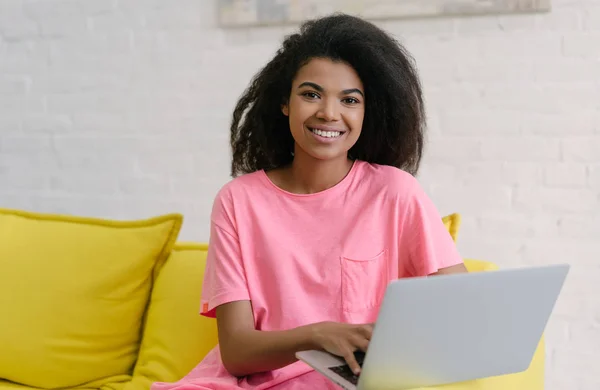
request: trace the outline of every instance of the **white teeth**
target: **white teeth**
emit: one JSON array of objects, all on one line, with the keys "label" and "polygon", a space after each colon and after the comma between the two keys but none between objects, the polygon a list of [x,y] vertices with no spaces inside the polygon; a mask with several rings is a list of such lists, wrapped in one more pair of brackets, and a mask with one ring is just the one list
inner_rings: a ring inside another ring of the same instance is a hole
[{"label": "white teeth", "polygon": [[343,133],[336,131],[324,131],[317,129],[311,129],[313,128],[309,129],[314,133],[322,137],[331,138],[338,137]]}]

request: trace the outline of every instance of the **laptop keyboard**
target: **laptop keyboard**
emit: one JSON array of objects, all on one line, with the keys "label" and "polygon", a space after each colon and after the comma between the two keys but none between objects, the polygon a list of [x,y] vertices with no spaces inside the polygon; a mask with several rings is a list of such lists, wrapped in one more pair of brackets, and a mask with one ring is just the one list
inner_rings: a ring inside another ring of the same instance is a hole
[{"label": "laptop keyboard", "polygon": [[[339,366],[329,367],[329,369],[342,377],[351,383],[355,385],[358,383],[359,375],[354,374],[348,365],[344,364]],[[360,367],[362,367],[365,355],[365,353],[361,351],[354,351],[354,355]]]}]

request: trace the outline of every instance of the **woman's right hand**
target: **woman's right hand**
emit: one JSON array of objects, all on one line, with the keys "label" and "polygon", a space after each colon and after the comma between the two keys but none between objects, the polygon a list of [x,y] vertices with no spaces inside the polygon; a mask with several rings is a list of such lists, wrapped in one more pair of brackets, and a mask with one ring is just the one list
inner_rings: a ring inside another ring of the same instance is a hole
[{"label": "woman's right hand", "polygon": [[338,356],[343,357],[349,366],[355,374],[360,374],[360,367],[355,358],[354,353],[357,349],[366,352],[372,335],[373,328],[373,324],[365,324],[359,325],[331,322],[322,322],[313,325],[313,333],[315,342],[321,349]]}]

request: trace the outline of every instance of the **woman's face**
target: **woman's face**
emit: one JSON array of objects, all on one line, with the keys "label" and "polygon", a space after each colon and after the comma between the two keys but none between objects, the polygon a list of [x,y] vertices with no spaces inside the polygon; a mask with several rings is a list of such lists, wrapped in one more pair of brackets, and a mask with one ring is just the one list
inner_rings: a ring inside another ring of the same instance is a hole
[{"label": "woman's face", "polygon": [[315,58],[299,69],[293,82],[288,104],[282,107],[283,113],[289,117],[290,130],[295,141],[295,154],[304,153],[316,159],[325,160],[340,158],[347,158],[348,151],[357,141],[361,133],[365,109],[364,87],[356,71],[346,63],[338,62],[323,58]]}]

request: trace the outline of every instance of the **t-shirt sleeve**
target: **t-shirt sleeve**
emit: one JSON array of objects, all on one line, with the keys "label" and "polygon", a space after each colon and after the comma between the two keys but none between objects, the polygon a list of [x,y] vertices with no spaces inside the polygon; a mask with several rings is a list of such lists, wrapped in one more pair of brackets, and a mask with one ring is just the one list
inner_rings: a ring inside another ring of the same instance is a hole
[{"label": "t-shirt sleeve", "polygon": [[409,270],[410,276],[426,276],[436,272],[440,269],[464,263],[451,236],[443,223],[442,218],[432,201],[418,184],[415,184],[415,188],[406,205],[406,213],[401,228],[400,252],[402,260],[407,267],[400,267]]},{"label": "t-shirt sleeve", "polygon": [[229,302],[244,300],[249,300],[249,295],[239,240],[232,215],[233,209],[227,205],[226,195],[220,194],[215,201],[211,217],[211,224],[210,237],[201,298],[201,309],[200,314],[204,316],[214,318],[216,314],[216,307]]}]

